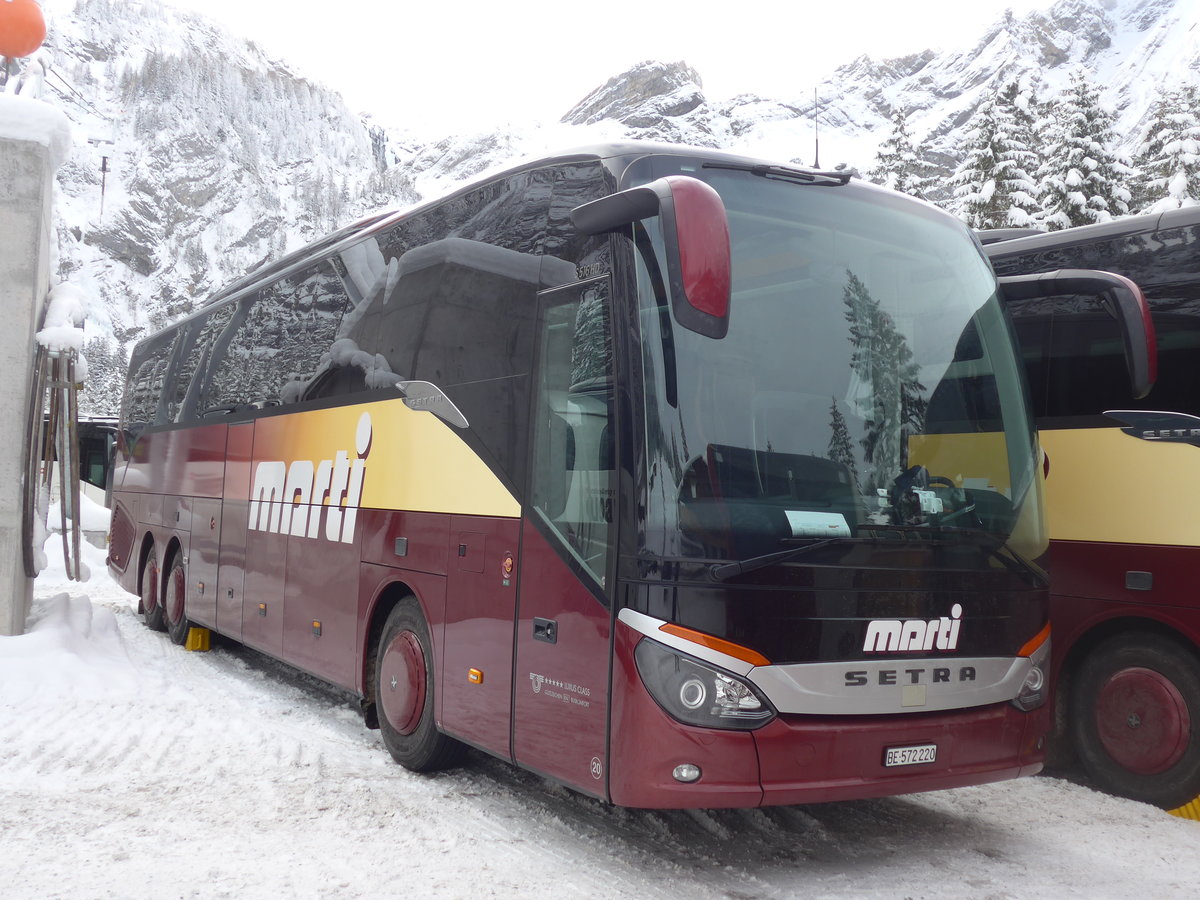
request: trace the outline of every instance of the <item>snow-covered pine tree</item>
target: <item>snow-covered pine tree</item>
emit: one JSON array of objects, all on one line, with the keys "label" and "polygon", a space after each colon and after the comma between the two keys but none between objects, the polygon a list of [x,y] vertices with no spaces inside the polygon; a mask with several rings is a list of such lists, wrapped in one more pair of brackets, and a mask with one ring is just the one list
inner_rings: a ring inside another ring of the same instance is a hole
[{"label": "snow-covered pine tree", "polygon": [[1079,70],[1072,74],[1070,84],[1058,106],[1058,126],[1050,142],[1041,174],[1042,223],[1053,230],[1107,221],[1115,216],[1128,215],[1131,196],[1127,186],[1134,172],[1116,152],[1115,115],[1100,104],[1098,87],[1093,86],[1085,71]]},{"label": "snow-covered pine tree", "polygon": [[951,180],[954,192],[953,210],[973,228],[1028,227],[1036,223],[1036,185],[1028,170],[1036,165],[1036,156],[1030,149],[1028,141],[1029,124],[1019,110],[1018,101],[1022,95],[1018,84],[1012,83],[993,99],[985,100],[976,110],[971,127],[966,136],[964,157]]},{"label": "snow-covered pine tree", "polygon": [[843,296],[852,347],[851,368],[854,374],[867,389],[863,398],[870,405],[859,410],[864,419],[865,433],[859,442],[863,450],[862,457],[869,470],[865,475],[867,490],[873,490],[888,485],[897,472],[907,469],[907,436],[922,432],[927,410],[924,385],[920,382],[920,368],[915,362],[905,336],[858,276],[848,270]]},{"label": "snow-covered pine tree", "polygon": [[1029,227],[1037,224],[1041,213],[1036,175],[1042,164],[1039,148],[1039,121],[1043,114],[1038,98],[1039,81],[1036,75],[1031,78],[1009,82],[997,97],[997,112],[999,120],[1010,137],[1009,143],[1011,158],[1007,163],[1006,179],[1011,205],[1009,216],[1009,227]]},{"label": "snow-covered pine tree", "polygon": [[856,457],[853,442],[844,416],[838,408],[836,397],[831,397],[830,418],[830,438],[826,454],[828,459],[846,466],[856,480],[858,476]]},{"label": "snow-covered pine tree", "polygon": [[125,378],[125,355],[121,348],[113,345],[104,335],[89,339],[84,345],[83,354],[88,364],[88,375],[79,398],[80,411],[83,415],[102,416],[114,416],[119,413]]},{"label": "snow-covered pine tree", "polygon": [[873,182],[903,193],[924,199],[929,181],[929,165],[922,161],[918,149],[914,147],[907,123],[907,113],[902,109],[897,109],[892,118],[893,128],[891,133],[881,144],[877,152],[875,167],[867,173],[867,178]]},{"label": "snow-covered pine tree", "polygon": [[1185,207],[1200,205],[1200,92],[1193,83],[1168,92],[1157,101],[1152,113],[1151,120],[1136,156],[1135,163],[1139,173],[1135,182],[1133,207],[1147,214]]}]

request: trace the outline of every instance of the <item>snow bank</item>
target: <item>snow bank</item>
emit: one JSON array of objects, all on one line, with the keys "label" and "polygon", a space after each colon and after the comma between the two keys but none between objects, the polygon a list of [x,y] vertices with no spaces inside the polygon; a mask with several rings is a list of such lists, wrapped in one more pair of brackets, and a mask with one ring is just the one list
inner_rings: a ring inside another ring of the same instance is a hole
[{"label": "snow bank", "polygon": [[0,681],[9,697],[19,684],[27,690],[43,690],[53,686],[68,687],[75,694],[107,693],[116,681],[136,685],[136,672],[127,654],[114,612],[104,607],[94,605],[88,596],[60,593],[34,603],[26,635],[12,637],[0,636]]}]

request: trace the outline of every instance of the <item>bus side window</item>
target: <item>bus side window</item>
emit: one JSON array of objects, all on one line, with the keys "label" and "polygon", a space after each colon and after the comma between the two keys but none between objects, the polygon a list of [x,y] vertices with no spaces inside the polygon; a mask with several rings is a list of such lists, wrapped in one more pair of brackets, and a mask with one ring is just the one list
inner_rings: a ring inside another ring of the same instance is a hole
[{"label": "bus side window", "polygon": [[329,261],[323,261],[264,287],[251,296],[238,301],[236,311],[216,341],[208,364],[200,415],[256,408],[267,408],[304,399],[304,388],[329,368],[329,355],[350,298]]},{"label": "bus side window", "polygon": [[175,422],[192,422],[198,420],[200,397],[206,370],[209,364],[214,345],[233,315],[233,306],[220,306],[194,322],[186,335],[176,365],[168,410],[169,420]]},{"label": "bus side window", "polygon": [[178,331],[168,331],[152,339],[149,344],[139,344],[134,350],[122,405],[122,427],[128,435],[130,447],[146,427],[158,423],[157,418],[161,405],[160,400],[165,388],[169,365],[178,335]]}]

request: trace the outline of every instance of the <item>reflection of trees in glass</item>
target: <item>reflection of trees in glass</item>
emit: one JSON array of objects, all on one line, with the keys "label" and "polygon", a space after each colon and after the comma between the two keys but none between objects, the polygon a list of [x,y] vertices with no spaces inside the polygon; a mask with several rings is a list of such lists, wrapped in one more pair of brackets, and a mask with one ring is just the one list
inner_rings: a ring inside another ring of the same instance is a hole
[{"label": "reflection of trees in glass", "polygon": [[595,287],[586,291],[581,298],[575,324],[576,334],[572,350],[570,383],[573,389],[585,388],[607,380],[611,361],[611,340],[608,328],[604,293]]},{"label": "reflection of trees in glass", "polygon": [[867,392],[863,411],[865,434],[861,441],[864,459],[871,467],[866,488],[873,489],[887,485],[895,474],[907,468],[907,437],[923,430],[927,406],[917,364],[903,334],[898,331],[892,318],[871,295],[864,283],[852,272],[847,270],[848,281],[843,294],[852,347],[851,368]]},{"label": "reflection of trees in glass", "polygon": [[340,279],[330,268],[322,264],[294,280],[290,278],[265,286],[246,309],[239,309],[237,330],[214,377],[206,401],[207,406],[235,406],[248,402],[278,400],[283,386],[291,381],[309,381],[320,368],[320,360],[336,338],[341,318],[348,301]]},{"label": "reflection of trees in glass", "polygon": [[826,455],[828,459],[846,466],[856,481],[858,477],[856,460],[851,436],[844,417],[838,408],[836,398],[831,398],[830,417],[830,425],[831,435]]}]

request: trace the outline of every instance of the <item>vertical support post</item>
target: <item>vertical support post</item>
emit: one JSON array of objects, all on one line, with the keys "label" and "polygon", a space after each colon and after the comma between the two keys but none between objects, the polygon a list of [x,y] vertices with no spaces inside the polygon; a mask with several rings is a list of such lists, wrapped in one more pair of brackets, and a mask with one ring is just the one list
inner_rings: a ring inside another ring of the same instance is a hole
[{"label": "vertical support post", "polygon": [[23,493],[26,483],[27,449],[24,442],[29,431],[30,402],[35,360],[35,340],[50,282],[50,247],[53,177],[69,146],[69,127],[61,111],[41,102],[0,95],[0,310],[4,310],[4,327],[0,329],[0,367],[8,381],[0,399],[0,479],[0,635],[22,634],[32,598],[33,582],[25,570],[25,536],[22,524]]}]

